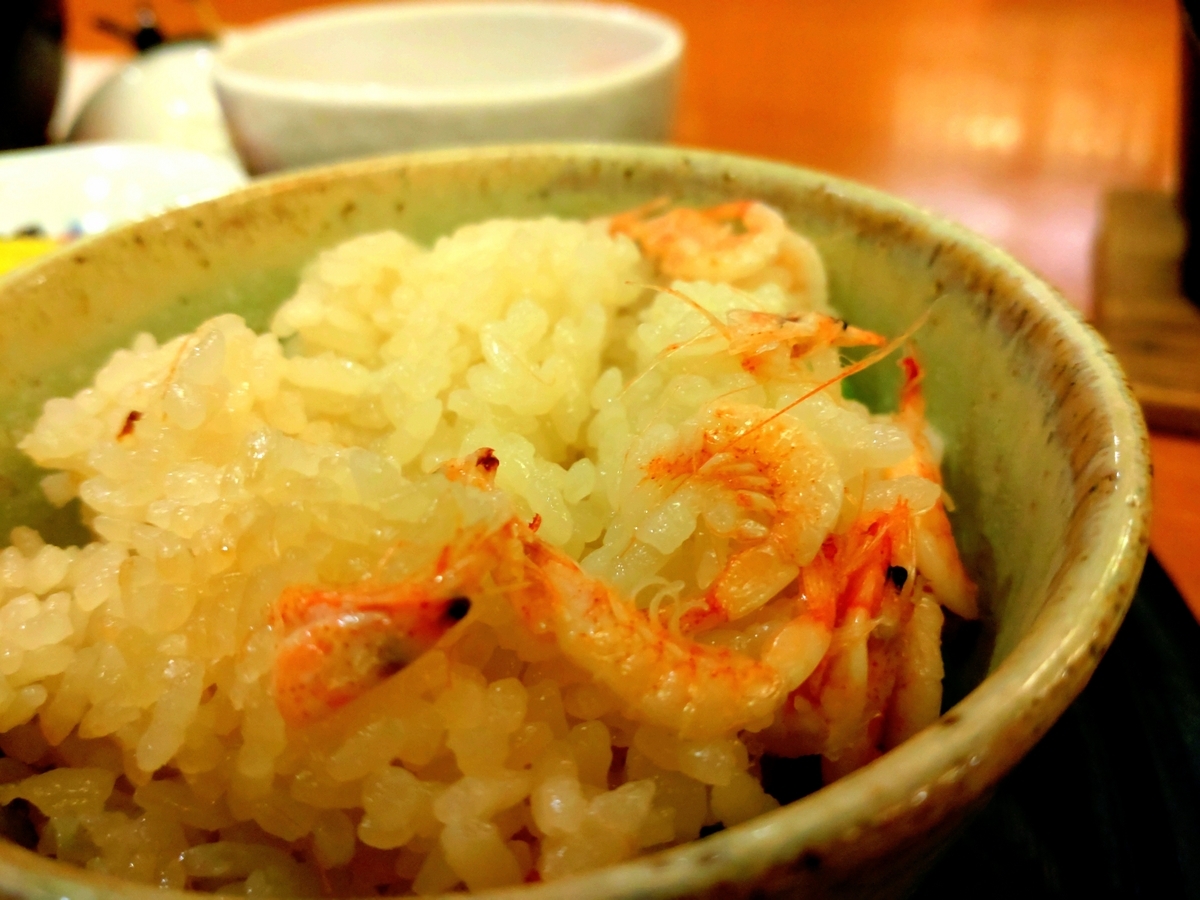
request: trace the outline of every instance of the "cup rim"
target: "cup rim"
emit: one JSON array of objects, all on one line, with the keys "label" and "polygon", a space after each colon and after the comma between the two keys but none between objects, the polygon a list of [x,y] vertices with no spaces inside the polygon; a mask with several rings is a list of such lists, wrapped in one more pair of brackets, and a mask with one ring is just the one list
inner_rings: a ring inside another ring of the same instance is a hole
[{"label": "cup rim", "polygon": [[[649,80],[677,66],[686,44],[683,28],[666,16],[625,4],[568,0],[559,3],[542,0],[451,0],[418,0],[406,3],[378,3],[303,12],[273,19],[249,30],[228,36],[217,49],[213,62],[213,80],[219,92],[267,98],[280,102],[327,107],[424,109],[511,106],[554,100],[574,99],[613,92]],[[656,42],[648,52],[599,72],[489,86],[443,88],[353,84],[272,76],[244,70],[240,58],[269,46],[278,46],[338,24],[369,25],[374,22],[440,19],[462,20],[499,15],[530,19],[603,22],[651,36]]]}]

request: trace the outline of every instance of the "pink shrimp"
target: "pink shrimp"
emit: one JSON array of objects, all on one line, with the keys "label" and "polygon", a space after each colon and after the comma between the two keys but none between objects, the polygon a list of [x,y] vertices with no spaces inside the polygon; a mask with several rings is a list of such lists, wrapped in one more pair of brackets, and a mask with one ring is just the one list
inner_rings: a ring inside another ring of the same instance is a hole
[{"label": "pink shrimp", "polygon": [[826,284],[824,269],[817,252],[810,242],[790,230],[780,214],[764,204],[750,201],[735,201],[701,210],[685,208],[674,209],[654,218],[646,218],[658,204],[653,204],[616,215],[609,220],[610,233],[627,235],[637,242],[645,255],[656,264],[665,278],[736,283],[755,278],[777,278],[786,288],[809,296],[811,306],[821,307],[825,304]]},{"label": "pink shrimp", "polygon": [[[839,750],[880,743],[880,717],[897,682],[896,663],[868,647],[868,638],[881,622],[902,634],[911,597],[912,546],[907,509],[902,505],[857,522],[846,535],[826,537],[797,579],[793,611],[757,659],[725,647],[700,643],[667,626],[582,569],[576,561],[544,541],[516,515],[501,512],[491,525],[464,529],[455,545],[444,548],[434,563],[398,584],[335,589],[289,588],[276,604],[274,622],[285,633],[275,668],[276,700],[289,725],[306,725],[361,694],[437,640],[469,609],[470,597],[482,591],[502,595],[530,631],[553,638],[563,655],[619,696],[629,717],[671,730],[684,739],[705,739],[760,726],[783,710],[783,719],[765,733],[764,740],[837,758]],[[472,490],[492,491],[497,458],[487,449],[445,467],[445,475]],[[806,742],[796,714],[803,704],[814,710],[822,731],[819,743]],[[905,709],[922,716],[922,696],[910,691]],[[872,665],[889,676],[882,680],[867,672]],[[912,727],[901,723],[893,731],[909,733]],[[915,669],[911,681],[925,677]]]},{"label": "pink shrimp", "polygon": [[[806,691],[819,701],[824,730],[818,751],[834,758],[864,742],[875,747],[882,733],[881,713],[891,699],[898,654],[872,653],[867,641],[878,629],[894,642],[908,620],[912,606],[914,558],[911,514],[903,501],[890,510],[873,513],[854,523],[846,535],[830,535],[818,525],[818,550],[802,567],[786,561],[787,544],[800,542],[794,527],[775,530],[776,542],[767,539],[733,557],[697,615],[683,617],[694,628],[746,614],[737,604],[773,598],[799,575],[795,606],[790,618],[763,650],[759,663],[729,651],[698,644],[663,627],[658,621],[615,595],[612,588],[582,572],[576,563],[542,542],[525,540],[525,554],[535,567],[522,575],[527,584],[543,578],[548,590],[532,589],[517,606],[534,630],[553,630],[563,651],[628,702],[639,718],[680,731],[686,737],[710,736],[747,725],[781,705],[784,693]],[[777,452],[754,477],[746,459],[736,477],[747,479],[742,489],[752,491],[781,478]],[[757,432],[761,440],[795,438],[778,418]],[[730,435],[717,433],[717,446],[728,446]],[[715,454],[695,471],[699,478]],[[774,571],[774,584],[760,569]],[[766,505],[750,499],[746,508]],[[740,422],[731,409],[727,421]],[[940,702],[940,676],[937,672],[937,698]],[[809,455],[795,451],[793,461]]]},{"label": "pink shrimp", "polygon": [[[917,517],[915,538],[918,568],[939,602],[963,618],[974,619],[979,615],[976,599],[977,589],[965,570],[953,534],[943,499],[939,498],[933,507]],[[900,361],[906,378],[901,390],[897,420],[906,430],[914,444],[914,455],[904,463],[889,472],[892,477],[914,473],[941,486],[943,480],[926,431],[925,403],[921,386],[923,371],[915,358],[909,354]]]},{"label": "pink shrimp", "polygon": [[[285,589],[271,610],[271,623],[283,636],[276,652],[273,674],[275,700],[285,720],[292,725],[305,725],[328,714],[369,690],[428,650],[470,612],[471,600],[457,587],[476,583],[483,573],[478,569],[463,569],[479,561],[473,558],[455,558],[451,547],[444,547],[427,569],[398,584],[367,582],[339,587],[293,586]],[[476,489],[491,490],[499,462],[491,448],[483,448],[470,456],[448,462],[443,470],[447,479]],[[482,539],[487,529],[475,528],[463,536],[464,542]]]},{"label": "pink shrimp", "polygon": [[682,301],[708,319],[714,330],[710,335],[702,334],[688,340],[666,346],[658,359],[665,359],[685,346],[697,343],[709,337],[722,339],[727,343],[724,351],[738,357],[743,369],[760,380],[785,379],[794,377],[794,364],[821,349],[868,346],[884,347],[888,339],[877,333],[855,327],[842,320],[817,312],[795,313],[782,315],[750,309],[736,308],[729,311],[724,322],[720,318],[682,291],[670,287],[658,289]]},{"label": "pink shrimp", "polygon": [[[812,333],[815,339],[837,342],[840,334],[847,342],[877,346],[878,350],[811,389],[780,411],[754,406],[720,406],[710,412],[714,423],[704,430],[700,439],[675,451],[654,457],[644,468],[650,480],[680,483],[687,480],[728,493],[742,513],[729,527],[706,515],[710,529],[750,545],[735,552],[707,590],[700,605],[684,613],[680,626],[689,633],[738,619],[766,603],[806,565],[834,525],[842,500],[843,484],[831,455],[787,413],[800,402],[873,364],[901,345],[924,322],[924,315],[891,342],[874,333],[841,327],[845,324],[824,316]],[[790,362],[794,347],[807,347],[793,334],[781,335],[777,318],[774,332],[730,340],[730,350],[743,353],[744,366],[780,349]]]},{"label": "pink shrimp", "polygon": [[740,357],[745,370],[764,379],[788,376],[787,367],[794,361],[808,356],[818,349],[865,346],[882,346],[888,342],[882,335],[852,326],[842,320],[814,312],[784,316],[744,309],[735,309],[728,312],[729,350]]},{"label": "pink shrimp", "polygon": [[[821,753],[828,762],[847,771],[867,762],[880,752],[884,713],[894,689],[896,664],[904,656],[904,626],[911,615],[914,582],[908,575],[914,566],[913,517],[903,501],[891,510],[872,514],[856,522],[846,535],[830,539],[843,579],[839,600],[838,631],[828,656],[828,667],[822,678],[811,679],[801,690],[815,701],[829,727]],[[937,694],[940,701],[940,675]]]},{"label": "pink shrimp", "polygon": [[415,589],[411,583],[390,584],[361,584],[335,588],[295,586],[286,589],[273,608],[272,625],[285,635],[277,649],[274,667],[274,695],[281,714],[289,725],[305,725],[349,702],[408,664],[434,644],[469,613],[471,604],[468,597]]},{"label": "pink shrimp", "polygon": [[[336,589],[291,588],[276,604],[274,622],[289,633],[281,645],[275,668],[275,700],[288,723],[301,726],[329,713],[378,683],[394,668],[433,643],[467,611],[470,596],[480,590],[501,593],[532,633],[552,635],[564,655],[622,698],[631,717],[672,730],[684,738],[701,739],[734,732],[770,717],[805,673],[798,672],[794,654],[803,642],[802,630],[776,642],[761,661],[723,647],[700,644],[673,631],[621,596],[609,585],[584,572],[577,562],[547,543],[515,515],[492,527],[465,531],[455,546],[445,548],[434,565],[397,585]],[[476,490],[491,490],[496,456],[485,450],[446,467],[445,475]],[[811,585],[808,596],[799,598],[797,617],[829,622],[832,606],[819,600]],[[824,650],[822,645],[800,652],[814,669]]]},{"label": "pink shrimp", "polygon": [[576,562],[537,538],[524,541],[526,558],[531,565],[532,587],[521,592],[517,605],[526,622],[537,630],[552,630],[563,653],[622,698],[633,718],[670,729],[686,739],[704,739],[738,731],[754,722],[771,717],[787,695],[786,684],[775,667],[723,647],[703,645],[679,636],[616,594],[612,587],[584,572]]},{"label": "pink shrimp", "polygon": [[[858,520],[844,536],[831,536],[803,577],[824,560],[833,567],[838,605],[836,631],[820,664],[785,703],[775,723],[759,737],[765,749],[784,755],[823,754],[826,780],[832,780],[864,764],[932,722],[940,711],[943,672],[940,651],[942,615],[938,602],[968,618],[976,617],[975,588],[963,566],[941,500],[922,514],[910,514],[906,504]],[[896,420],[906,429],[915,447],[911,458],[887,472],[890,478],[911,475],[942,483],[925,426],[920,367],[910,355],[902,361],[906,376]]]},{"label": "pink shrimp", "polygon": [[[894,735],[913,733],[912,725],[885,733],[888,713],[895,701],[898,669],[902,667],[910,637],[907,625],[913,616],[913,582],[909,575],[914,565],[912,517],[904,503],[889,511],[874,513],[854,523],[846,534],[831,536],[803,575],[806,586],[815,575],[823,580],[826,591],[836,599],[825,652],[818,664],[789,696],[774,724],[756,739],[765,750],[784,756],[823,754],[829,778],[862,765],[881,752]],[[934,694],[934,711],[919,727],[937,717],[941,672],[912,672],[913,694],[919,676],[936,674],[935,682],[921,681],[925,699]],[[928,702],[916,711],[911,723],[928,713]]]},{"label": "pink shrimp", "polygon": [[702,491],[714,490],[731,498],[732,506],[710,503],[704,515],[711,530],[746,546],[734,552],[705,593],[702,604],[684,613],[680,625],[688,633],[737,619],[761,607],[797,577],[801,568],[812,559],[836,520],[842,500],[842,484],[835,462],[821,444],[789,417],[776,417],[762,407],[729,405],[712,409],[708,424],[690,446],[652,458],[644,467],[647,477],[662,484],[690,481]]},{"label": "pink shrimp", "polygon": [[551,633],[564,654],[624,699],[635,718],[670,728],[685,737],[709,737],[734,731],[773,712],[788,692],[773,667],[723,648],[702,646],[675,634],[621,598],[609,586],[583,572],[576,562],[540,539],[515,516],[487,534],[466,535],[462,544],[443,556],[440,576],[429,572],[390,587],[331,590],[288,589],[277,606],[277,622],[301,624],[279,647],[275,668],[275,698],[287,723],[302,726],[326,715],[370,689],[436,641],[469,610],[468,594],[477,590],[500,590],[533,633]]}]

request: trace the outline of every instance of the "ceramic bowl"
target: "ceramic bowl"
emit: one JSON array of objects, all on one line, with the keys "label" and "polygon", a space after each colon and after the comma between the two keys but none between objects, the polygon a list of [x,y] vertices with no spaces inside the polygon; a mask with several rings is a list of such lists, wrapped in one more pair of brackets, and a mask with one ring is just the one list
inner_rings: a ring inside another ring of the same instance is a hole
[{"label": "ceramic bowl", "polygon": [[137,56],[107,79],[85,103],[71,126],[67,139],[71,141],[131,141],[157,143],[181,147],[223,158],[236,164],[237,161],[212,84],[213,46],[200,42],[180,42],[160,45]]},{"label": "ceramic bowl", "polygon": [[[34,522],[56,537],[78,528],[48,508],[37,490],[37,474],[12,447],[47,398],[82,386],[100,360],[142,328],[166,338],[220,312],[234,309],[259,328],[296,285],[299,268],[319,249],[359,233],[394,227],[426,242],[466,222],[497,216],[593,216],[666,196],[695,205],[753,196],[774,205],[818,244],[826,262],[833,301],[849,318],[872,329],[895,334],[938,300],[915,341],[928,366],[928,417],[946,438],[946,483],[958,506],[953,521],[969,567],[980,584],[988,622],[973,659],[949,674],[952,705],[936,723],[859,771],[788,806],[696,842],[565,881],[494,893],[510,900],[708,897],[883,897],[903,894],[954,830],[1059,716],[1088,679],[1121,622],[1145,558],[1149,512],[1147,436],[1138,409],[1108,349],[1056,293],[1010,257],[962,229],[879,192],[802,169],[729,156],[662,148],[541,146],[444,152],[365,161],[256,184],[229,196],[91,238],[0,283],[0,483],[8,496],[0,509],[0,532],[19,522]],[[183,900],[177,896],[61,865],[10,845],[0,848],[0,893],[8,897]],[[894,366],[877,366],[854,388],[863,396],[886,395]]]},{"label": "ceramic bowl", "polygon": [[502,2],[411,3],[348,7],[291,16],[228,38],[214,65],[215,84],[238,152],[253,174],[389,151],[527,140],[661,141],[668,135],[673,117],[683,37],[678,27],[663,17],[627,6],[594,3]]},{"label": "ceramic bowl", "polygon": [[99,143],[76,146],[55,146],[0,154],[0,235],[35,224],[49,235],[94,234],[116,225],[217,196],[244,184],[247,178],[235,162],[182,148],[138,143]]}]

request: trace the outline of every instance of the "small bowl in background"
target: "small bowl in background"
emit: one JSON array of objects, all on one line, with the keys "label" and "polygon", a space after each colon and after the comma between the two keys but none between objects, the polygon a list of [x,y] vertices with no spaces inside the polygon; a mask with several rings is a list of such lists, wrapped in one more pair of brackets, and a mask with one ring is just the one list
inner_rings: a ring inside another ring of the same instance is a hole
[{"label": "small bowl in background", "polygon": [[214,81],[234,142],[249,172],[260,173],[397,150],[531,140],[657,141],[667,138],[673,119],[684,39],[680,28],[666,18],[629,7],[599,3],[466,2],[385,4],[329,10],[290,16],[229,38],[215,59]]},{"label": "small bowl in background", "polygon": [[85,103],[73,123],[67,139],[71,141],[132,141],[164,144],[181,147],[237,162],[212,85],[213,46],[199,41],[162,44],[139,55],[111,76]]}]

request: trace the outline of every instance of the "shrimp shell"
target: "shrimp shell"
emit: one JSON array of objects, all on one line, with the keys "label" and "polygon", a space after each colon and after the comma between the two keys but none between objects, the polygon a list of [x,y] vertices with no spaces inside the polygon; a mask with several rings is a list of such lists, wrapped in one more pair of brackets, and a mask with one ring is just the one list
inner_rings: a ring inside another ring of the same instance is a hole
[{"label": "shrimp shell", "polygon": [[[967,573],[960,556],[947,513],[944,492],[933,507],[918,517],[916,534],[917,566],[926,578],[938,601],[964,619],[978,619],[977,588]],[[906,430],[914,444],[914,454],[908,461],[890,471],[890,477],[915,474],[939,485],[943,484],[941,472],[926,430],[925,403],[922,389],[923,371],[914,356],[910,355],[900,360],[905,377],[897,420]]]},{"label": "shrimp shell", "polygon": [[289,587],[281,596],[273,612],[273,626],[285,634],[276,651],[273,676],[275,701],[286,723],[296,726],[308,724],[343,706],[413,661],[436,643],[468,613],[471,603],[465,596],[434,598],[414,589],[410,583],[391,585],[352,585],[341,588]]},{"label": "shrimp shell", "polygon": [[605,583],[586,574],[573,560],[536,538],[526,548],[527,557],[541,576],[543,588],[523,609],[532,620],[549,622],[563,652],[627,702],[631,717],[671,729],[685,739],[704,739],[735,732],[772,715],[786,696],[785,684],[774,667],[724,648],[699,644],[676,634],[621,598]]},{"label": "shrimp shell", "polygon": [[671,210],[657,217],[647,218],[650,208],[645,206],[609,219],[609,233],[627,235],[638,243],[644,255],[656,264],[665,278],[735,283],[779,273],[785,282],[784,287],[808,298],[808,306],[820,309],[826,306],[827,287],[824,268],[817,250],[808,240],[790,230],[780,214],[764,204],[751,201],[735,201],[700,210],[685,208]]},{"label": "shrimp shell", "polygon": [[[844,491],[837,464],[821,442],[791,417],[777,416],[762,407],[730,405],[712,409],[697,441],[678,451],[654,457],[644,466],[648,479],[670,485],[689,480],[706,492],[727,493],[742,511],[741,529],[733,534],[750,545],[734,552],[708,588],[701,605],[688,611],[680,622],[685,632],[693,632],[737,619],[761,607],[798,576],[801,568],[811,561],[836,522]],[[761,527],[763,518],[770,521],[763,535]]]}]

